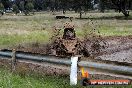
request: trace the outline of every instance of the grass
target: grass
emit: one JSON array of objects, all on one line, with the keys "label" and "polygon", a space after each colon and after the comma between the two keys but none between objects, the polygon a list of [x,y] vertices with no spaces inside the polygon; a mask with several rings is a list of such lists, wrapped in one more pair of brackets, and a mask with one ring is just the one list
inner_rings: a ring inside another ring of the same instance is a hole
[{"label": "grass", "polygon": [[[53,76],[43,76],[31,75],[21,76],[18,74],[11,73],[10,71],[3,69],[0,68],[0,88],[83,88],[80,84],[80,83],[79,81],[77,86],[70,86],[69,83],[69,77],[65,77]],[[132,85],[127,85],[129,86],[96,86],[86,87],[89,88],[131,88],[132,86]]]},{"label": "grass", "polygon": [[99,29],[100,31],[100,33],[104,36],[125,36],[132,35],[132,28],[126,27],[110,27],[109,29],[109,26],[103,26]]},{"label": "grass", "polygon": [[[39,43],[49,42],[49,40],[53,33],[54,33],[53,28],[54,27],[63,29],[63,25],[65,22],[69,22],[69,19],[64,19],[56,20],[54,17],[56,16],[49,13],[45,13],[36,13],[35,15],[31,16],[21,16],[23,15],[14,16],[10,14],[0,17],[0,39],[0,48],[9,46],[16,45],[23,43],[34,42],[41,42]],[[77,35],[77,37],[81,38],[85,37],[84,36],[85,31],[82,29],[90,30],[95,28],[95,29],[99,30],[101,35],[104,36],[123,36],[132,35],[132,20],[114,19],[105,19],[99,20],[101,19],[95,19],[91,21],[91,19],[73,19],[73,23],[75,24],[75,28]],[[115,13],[111,12],[113,13],[88,13],[85,15],[83,16],[87,17],[91,17],[95,18],[104,17],[109,16],[107,17],[122,16],[122,14],[120,13]],[[71,13],[67,12],[69,13],[65,15],[68,16],[72,16],[77,17],[80,15],[76,13]],[[93,23],[93,24],[90,23],[94,22]],[[91,25],[92,27],[92,28],[90,27]],[[130,16],[129,18],[131,18]],[[96,22],[96,26],[95,24]]]},{"label": "grass", "polygon": [[27,43],[34,42],[40,42],[44,43],[48,42],[50,34],[48,36],[48,32],[46,31],[35,31],[31,32],[32,33],[25,35],[27,34],[20,35],[16,34],[10,35],[0,35],[0,41],[1,39],[0,44],[3,48],[4,47],[14,45],[14,46],[19,44],[21,43],[25,43],[29,42]]},{"label": "grass", "polygon": [[65,88],[69,87],[68,83],[68,81],[69,83],[68,78],[64,78],[52,76],[37,77],[29,76],[21,77],[21,76],[17,74],[13,74],[6,70],[0,70],[0,88]]}]

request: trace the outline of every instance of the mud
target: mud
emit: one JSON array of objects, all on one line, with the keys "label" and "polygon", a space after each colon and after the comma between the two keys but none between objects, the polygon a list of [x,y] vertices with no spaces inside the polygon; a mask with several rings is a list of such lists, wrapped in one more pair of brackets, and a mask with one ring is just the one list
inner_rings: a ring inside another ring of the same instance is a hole
[{"label": "mud", "polygon": [[[91,47],[88,46],[92,44],[91,43],[90,41],[84,41],[86,42],[86,46],[85,46],[89,51],[91,53],[91,57],[83,58],[80,60],[86,60],[86,61],[94,59],[97,61],[103,60],[107,60],[114,61],[123,62],[132,63],[132,36],[119,36],[115,37],[102,37],[101,40],[105,41],[106,45],[105,43],[106,47],[105,48],[101,48],[99,52],[91,52]],[[62,75],[64,76],[69,75],[70,71],[70,67],[64,65],[60,66],[54,64],[44,63],[29,62],[25,61],[17,61],[16,70],[20,75],[30,74],[34,73],[48,75]],[[12,50],[10,49],[16,49],[18,51],[30,52],[34,53],[45,54],[49,54],[46,52],[49,52],[49,48],[51,44],[43,44],[35,43],[31,43],[29,44],[21,44],[16,47],[12,47],[8,49]],[[122,76],[121,78],[119,77],[111,76],[102,74],[98,74],[94,73],[95,74],[90,74],[90,78],[93,79],[122,79]],[[11,65],[10,61],[0,59],[0,67],[8,67],[9,70],[11,66]],[[98,40],[98,39],[99,38],[95,39]]]},{"label": "mud", "polygon": [[[105,48],[100,48],[100,51],[98,51],[99,49],[98,50],[96,46],[92,46],[96,49],[94,50],[93,51],[91,47],[90,47],[92,43],[90,39],[88,41],[84,41],[86,42],[85,48],[86,47],[88,51],[94,59],[110,60],[114,61],[125,62],[132,63],[132,57],[131,59],[132,55],[132,36],[119,36],[115,37],[105,37],[101,38],[101,40],[103,40],[104,43],[105,41]],[[50,54],[48,53],[50,50],[50,46],[53,44],[43,44],[35,43],[31,43],[29,44],[23,44],[19,45],[16,47],[8,48],[10,49],[14,49],[14,48],[18,51],[30,52],[34,53],[45,54]],[[96,40],[100,40],[100,39],[96,39]],[[85,58],[84,60],[86,60]]]},{"label": "mud", "polygon": [[[18,74],[21,76],[31,75],[34,74],[32,75],[37,74],[39,76],[43,75],[43,76],[45,75],[48,76],[46,75],[51,76],[56,76],[69,77],[70,71],[70,67],[65,65],[61,65],[63,66],[59,65],[46,63],[40,63],[29,61],[31,62],[25,61],[16,61],[15,70],[14,69],[13,73],[17,73]],[[94,73],[95,74],[91,73],[89,75],[91,80],[92,79],[106,79],[104,80],[109,79],[128,79],[126,78],[119,77],[107,75]],[[2,67],[3,68],[11,71],[11,60],[5,59],[0,58],[0,67]],[[78,76],[78,80],[81,80],[79,74]]]},{"label": "mud", "polygon": [[122,62],[132,63],[132,36],[127,36],[125,37],[107,37],[109,38],[106,37],[105,39],[107,42],[109,46],[107,46],[109,47],[101,51],[99,55],[94,58],[97,59],[108,60]]},{"label": "mud", "polygon": [[99,59],[106,60],[114,61],[123,62],[132,63],[132,48],[128,50],[119,51],[121,52],[116,52],[112,54],[108,55],[104,55],[96,57],[95,59],[101,60]]},{"label": "mud", "polygon": [[9,50],[15,49],[17,51],[21,51],[34,53],[39,54],[47,54],[49,46],[51,45],[49,44],[44,44],[36,43],[37,42],[33,43],[21,44],[17,45],[19,46],[9,48]]},{"label": "mud", "polygon": [[[55,64],[45,63],[39,63],[31,61],[27,61],[21,60],[22,61],[18,60],[20,61],[16,61],[15,66],[15,68],[13,72],[18,73],[23,76],[26,75],[31,75],[29,74],[35,73],[39,75],[39,74],[42,75],[59,75],[64,76],[69,74],[70,72],[69,68],[67,66],[63,65],[64,66],[59,65],[59,66]],[[12,67],[11,64],[11,60],[7,59],[0,59],[0,67],[7,68],[5,69],[12,70],[11,67]]]}]

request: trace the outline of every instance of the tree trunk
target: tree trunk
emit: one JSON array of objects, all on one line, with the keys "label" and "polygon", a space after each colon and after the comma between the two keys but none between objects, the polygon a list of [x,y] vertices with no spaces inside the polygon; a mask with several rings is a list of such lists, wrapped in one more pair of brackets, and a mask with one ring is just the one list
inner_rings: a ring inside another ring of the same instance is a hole
[{"label": "tree trunk", "polygon": [[126,7],[128,3],[124,1],[121,2],[121,1],[118,3],[115,2],[115,0],[112,0],[112,3],[118,8],[120,9],[117,9],[125,15],[125,17],[131,16],[129,14],[129,10],[128,12],[126,8],[128,7]]},{"label": "tree trunk", "polygon": [[130,12],[122,9],[121,10],[121,11],[125,16],[126,17],[130,16],[129,13]]},{"label": "tree trunk", "polygon": [[82,17],[82,12],[80,10],[80,20]]}]

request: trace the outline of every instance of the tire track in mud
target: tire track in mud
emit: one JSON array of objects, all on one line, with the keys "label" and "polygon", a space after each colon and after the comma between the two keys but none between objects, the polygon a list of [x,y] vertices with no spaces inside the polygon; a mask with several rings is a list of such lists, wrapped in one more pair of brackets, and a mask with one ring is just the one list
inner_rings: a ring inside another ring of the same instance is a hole
[{"label": "tire track in mud", "polygon": [[126,63],[124,62],[128,63],[132,63],[132,37],[130,36],[126,37],[119,37],[112,39],[114,38],[109,38],[105,40],[109,43],[109,47],[101,51],[99,55],[95,56],[95,59],[100,60],[106,60],[115,61],[122,62]]},{"label": "tire track in mud", "polygon": [[102,55],[95,58],[96,59],[101,60],[99,59],[106,60],[114,61],[123,62],[132,63],[132,49],[128,49],[130,50],[125,50],[118,52],[113,53],[108,55]]}]

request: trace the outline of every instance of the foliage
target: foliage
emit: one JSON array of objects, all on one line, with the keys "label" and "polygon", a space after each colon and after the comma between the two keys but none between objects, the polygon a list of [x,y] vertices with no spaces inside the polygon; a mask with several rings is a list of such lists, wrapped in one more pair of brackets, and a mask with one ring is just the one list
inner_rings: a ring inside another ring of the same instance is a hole
[{"label": "foliage", "polygon": [[34,8],[34,6],[32,2],[27,2],[25,6],[25,15],[29,14],[29,12],[32,12]]},{"label": "foliage", "polygon": [[[14,0],[16,1],[8,0],[1,0],[3,5],[5,9],[10,8],[12,5],[12,3],[16,3],[19,9],[20,10],[24,12],[25,10],[26,15],[30,13],[29,12],[33,10],[34,8],[36,11],[43,10],[51,10],[53,13],[53,11],[57,11],[62,10],[64,14],[67,10],[75,10],[73,11],[78,12],[80,13],[81,11],[85,11],[92,10],[95,8],[101,11],[102,12],[104,12],[106,8],[107,9],[113,9],[118,10],[118,11],[123,13],[126,17],[129,16],[129,12],[128,10],[132,9],[132,4],[131,0]],[[81,15],[83,14],[79,14]]]},{"label": "foliage", "polygon": [[19,13],[19,9],[17,5],[15,4],[11,7],[13,8],[13,12],[16,14]]},{"label": "foliage", "polygon": [[3,11],[4,10],[4,6],[1,2],[0,4],[0,11]]},{"label": "foliage", "polygon": [[2,4],[3,4],[5,9],[7,9],[11,7],[11,3],[10,0],[1,0]]},{"label": "foliage", "polygon": [[0,16],[4,14],[4,7],[2,3],[0,1]]},{"label": "foliage", "polygon": [[24,1],[20,1],[19,8],[21,11],[24,11],[25,7],[24,5]]},{"label": "foliage", "polygon": [[30,2],[26,4],[25,9],[29,11],[32,11],[34,8],[34,6],[32,2]]}]

